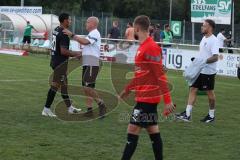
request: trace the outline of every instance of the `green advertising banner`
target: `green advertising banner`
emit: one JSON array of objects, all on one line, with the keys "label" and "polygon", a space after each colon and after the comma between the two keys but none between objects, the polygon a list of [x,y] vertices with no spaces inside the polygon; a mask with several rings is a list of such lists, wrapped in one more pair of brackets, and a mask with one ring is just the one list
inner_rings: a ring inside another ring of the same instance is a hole
[{"label": "green advertising banner", "polygon": [[232,4],[232,0],[191,0],[191,21],[197,23],[201,23],[206,19],[212,19],[214,20],[216,24],[231,24],[231,20]]},{"label": "green advertising banner", "polygon": [[180,21],[171,21],[171,29],[175,37],[176,36],[181,36],[182,34],[182,22]]}]

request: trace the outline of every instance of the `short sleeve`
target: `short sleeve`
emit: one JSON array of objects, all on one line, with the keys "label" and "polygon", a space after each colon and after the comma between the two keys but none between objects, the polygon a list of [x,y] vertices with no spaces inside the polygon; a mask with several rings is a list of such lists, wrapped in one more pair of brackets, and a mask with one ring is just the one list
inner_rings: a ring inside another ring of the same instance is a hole
[{"label": "short sleeve", "polygon": [[98,41],[98,37],[96,33],[92,32],[91,33],[90,32],[86,38],[90,43],[91,44],[93,44],[97,42]]},{"label": "short sleeve", "polygon": [[224,41],[225,39],[226,41],[226,37],[225,36],[221,34],[220,38]]},{"label": "short sleeve", "polygon": [[220,47],[217,39],[215,41],[214,39],[211,47],[211,51],[212,55],[217,54],[218,56]]},{"label": "short sleeve", "polygon": [[70,40],[68,36],[64,34],[61,34],[60,37],[60,45],[63,49],[64,48],[68,49],[69,47]]}]

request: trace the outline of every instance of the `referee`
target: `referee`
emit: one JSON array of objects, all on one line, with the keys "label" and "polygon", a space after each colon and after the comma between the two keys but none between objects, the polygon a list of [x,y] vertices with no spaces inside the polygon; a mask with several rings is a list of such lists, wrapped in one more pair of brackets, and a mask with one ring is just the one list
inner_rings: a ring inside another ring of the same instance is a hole
[{"label": "referee", "polygon": [[165,104],[165,111],[172,112],[175,108],[172,102],[171,98],[167,84],[167,79],[163,69],[162,61],[161,56],[162,52],[161,48],[157,45],[151,37],[149,37],[149,31],[150,21],[148,17],[143,15],[135,18],[134,23],[134,32],[136,39],[139,39],[140,43],[140,47],[138,48],[137,53],[135,57],[135,75],[131,82],[126,87],[119,96],[119,98],[123,99],[127,97],[131,91],[135,90],[135,98],[136,104],[133,110],[130,122],[128,126],[128,130],[127,141],[122,158],[122,160],[130,160],[137,146],[139,135],[142,128],[146,129],[152,142],[152,146],[155,157],[155,160],[162,160],[163,158],[162,151],[163,153],[162,141],[158,125],[158,119],[157,108],[162,96]]},{"label": "referee", "polygon": [[200,43],[200,50],[198,56],[197,54],[197,58],[202,59],[206,61],[206,66],[202,69],[201,73],[193,85],[191,86],[189,94],[188,103],[185,111],[177,115],[176,115],[178,119],[185,121],[191,121],[191,114],[194,103],[195,104],[197,92],[198,90],[205,91],[207,92],[209,105],[209,112],[206,117],[201,120],[201,122],[208,123],[212,123],[215,119],[215,114],[216,100],[214,91],[215,81],[215,76],[217,72],[217,64],[219,52],[219,44],[218,39],[214,36],[213,32],[215,28],[215,23],[212,19],[208,19],[206,20],[205,20],[202,26],[202,32],[204,35]]},{"label": "referee", "polygon": [[64,30],[64,33],[71,37],[78,42],[83,45],[84,45],[84,47],[82,51],[82,63],[83,67],[82,76],[82,85],[84,89],[85,95],[87,96],[86,105],[88,110],[87,111],[85,115],[88,116],[92,116],[93,114],[93,101],[95,100],[99,108],[99,117],[103,119],[106,113],[106,107],[103,100],[100,98],[95,89],[96,81],[99,71],[100,58],[101,36],[98,30],[99,20],[97,17],[90,17],[87,19],[86,26],[86,30],[89,32],[86,38],[81,38],[75,35],[68,30]]},{"label": "referee", "polygon": [[48,92],[47,98],[44,109],[43,108],[42,114],[43,116],[56,117],[56,116],[50,109],[58,89],[61,88],[61,94],[67,107],[68,107],[68,113],[72,114],[80,112],[81,110],[74,107],[72,105],[68,95],[67,86],[67,69],[68,61],[69,57],[73,57],[80,58],[82,54],[79,52],[70,51],[69,48],[70,40],[68,36],[63,33],[63,30],[69,28],[69,27],[71,23],[71,19],[69,15],[65,13],[62,13],[59,17],[60,24],[61,25],[54,29],[52,37],[51,54],[52,54],[51,58],[51,62],[50,66],[54,71],[53,76],[53,80],[50,88]]}]

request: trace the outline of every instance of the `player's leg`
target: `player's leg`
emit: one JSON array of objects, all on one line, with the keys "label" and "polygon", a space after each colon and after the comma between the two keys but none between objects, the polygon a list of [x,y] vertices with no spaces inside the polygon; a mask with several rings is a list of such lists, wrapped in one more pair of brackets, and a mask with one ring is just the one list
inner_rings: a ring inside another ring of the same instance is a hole
[{"label": "player's leg", "polygon": [[91,87],[93,86],[89,85],[86,87],[84,87],[84,91],[87,97],[87,101],[88,111],[91,111],[92,109],[92,100],[94,100],[97,104],[99,108],[99,115],[102,119],[106,113],[106,107],[103,100],[101,99],[95,89]]},{"label": "player's leg", "polygon": [[57,116],[53,113],[52,112],[50,109],[51,106],[54,100],[56,93],[58,89],[59,87],[60,89],[60,84],[56,82],[52,82],[51,86],[48,92],[46,101],[43,111],[42,110],[42,115],[45,116],[55,117]]},{"label": "player's leg", "polygon": [[82,85],[84,88],[85,95],[87,96],[87,103],[88,111],[91,111],[92,109],[92,100],[93,100],[98,104],[99,110],[99,115],[102,119],[106,113],[106,107],[103,100],[101,99],[95,89],[95,87],[97,76],[99,71],[99,67],[97,66],[83,66],[82,81]]},{"label": "player's leg", "polygon": [[177,118],[179,119],[187,122],[191,120],[191,114],[193,106],[194,105],[196,101],[198,88],[192,87],[191,87],[189,91],[188,102],[188,103],[186,107],[185,111],[184,111],[181,113],[176,115]]},{"label": "player's leg", "polygon": [[31,38],[29,35],[27,38],[27,43],[28,51],[30,51]]},{"label": "player's leg", "polygon": [[21,47],[21,50],[23,50],[23,48],[26,42],[26,37],[24,35]]},{"label": "player's leg", "polygon": [[82,110],[74,107],[73,106],[68,93],[68,87],[67,72],[67,67],[64,63],[59,69],[58,67],[58,72],[60,76],[61,90],[61,95],[67,108],[68,108],[68,113],[71,114],[76,114],[80,112]]},{"label": "player's leg", "polygon": [[206,91],[208,96],[209,106],[209,112],[206,117],[201,120],[201,122],[209,123],[214,121],[215,119],[215,113],[216,101],[216,97],[214,92],[215,80],[215,74],[211,75],[205,75],[204,86],[206,87]]},{"label": "player's leg", "polygon": [[123,160],[130,160],[136,149],[138,142],[139,136],[140,130],[141,132],[141,127],[137,125],[131,124],[128,125],[127,136],[127,143],[126,143],[122,158],[120,159]]},{"label": "player's leg", "polygon": [[188,103],[186,107],[185,111],[181,112],[183,113],[177,114],[176,113],[176,118],[184,121],[189,122],[191,119],[191,115],[193,107],[196,101],[197,96],[197,92],[198,90],[202,90],[203,86],[204,75],[200,74],[196,81],[194,83],[190,88],[189,90]]},{"label": "player's leg", "polygon": [[153,153],[154,151],[155,160],[162,160],[163,158],[163,145],[162,140],[159,129],[158,125],[153,125],[151,126],[150,126],[146,128],[152,143]]}]

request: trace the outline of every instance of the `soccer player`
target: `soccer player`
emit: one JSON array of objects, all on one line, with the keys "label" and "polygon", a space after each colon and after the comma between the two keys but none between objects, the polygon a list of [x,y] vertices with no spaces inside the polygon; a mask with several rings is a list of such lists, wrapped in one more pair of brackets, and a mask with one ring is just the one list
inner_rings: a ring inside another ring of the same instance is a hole
[{"label": "soccer player", "polygon": [[31,42],[32,29],[34,29],[37,33],[38,31],[34,28],[35,27],[31,25],[29,20],[28,22],[27,20],[27,25],[24,30],[24,34],[23,41],[22,49],[23,49],[23,45],[27,43],[28,47],[29,50]]},{"label": "soccer player", "polygon": [[205,20],[202,26],[202,32],[204,35],[200,43],[200,50],[198,56],[197,54],[197,58],[205,60],[207,65],[202,69],[201,73],[190,89],[188,101],[188,103],[185,111],[180,114],[176,115],[178,119],[185,121],[190,121],[191,119],[191,114],[194,103],[195,104],[197,92],[198,90],[205,91],[207,92],[209,104],[209,112],[207,116],[201,120],[201,122],[208,123],[213,122],[215,118],[215,112],[216,100],[214,91],[215,77],[215,76],[217,72],[217,64],[219,52],[219,44],[218,39],[214,36],[213,32],[215,28],[215,22],[212,20],[209,19]]},{"label": "soccer player", "polygon": [[134,30],[135,38],[139,39],[140,45],[137,51],[135,58],[135,75],[131,82],[127,85],[125,89],[120,93],[119,98],[124,99],[128,96],[130,92],[134,90],[136,94],[135,98],[136,104],[133,110],[130,122],[128,126],[127,143],[125,147],[123,155],[121,160],[130,160],[137,146],[139,134],[142,128],[146,129],[150,137],[155,157],[155,160],[163,160],[163,146],[158,125],[158,121],[157,106],[160,101],[161,97],[163,97],[165,105],[165,110],[172,112],[175,108],[172,102],[167,83],[167,79],[163,69],[162,61],[161,57],[162,51],[161,49],[154,41],[149,35],[150,19],[146,16],[142,15],[135,18],[134,23]]},{"label": "soccer player", "polygon": [[60,26],[56,27],[53,32],[52,38],[51,55],[52,53],[51,59],[51,63],[50,65],[54,71],[53,76],[53,80],[50,88],[48,92],[46,103],[42,113],[43,116],[56,117],[56,116],[50,109],[57,91],[60,87],[61,89],[61,94],[67,107],[68,107],[68,113],[72,114],[80,112],[81,110],[74,107],[72,105],[68,95],[67,86],[67,69],[68,61],[69,57],[73,57],[80,58],[82,54],[81,53],[81,52],[70,51],[69,48],[70,40],[68,36],[63,33],[63,30],[69,28],[69,27],[71,23],[71,19],[69,15],[65,13],[63,13],[59,16]]},{"label": "soccer player", "polygon": [[73,34],[73,33],[68,30],[64,30],[64,33],[71,37],[78,42],[83,45],[84,45],[84,47],[82,51],[82,61],[83,65],[82,78],[82,86],[84,87],[84,91],[87,98],[86,104],[88,110],[86,115],[91,116],[93,112],[93,100],[95,100],[98,105],[99,109],[99,114],[100,118],[103,118],[106,113],[106,107],[103,100],[99,97],[95,89],[96,81],[99,70],[100,60],[101,35],[100,34],[98,30],[99,20],[97,17],[89,17],[87,20],[86,25],[86,29],[89,33],[86,38],[82,38]]}]

